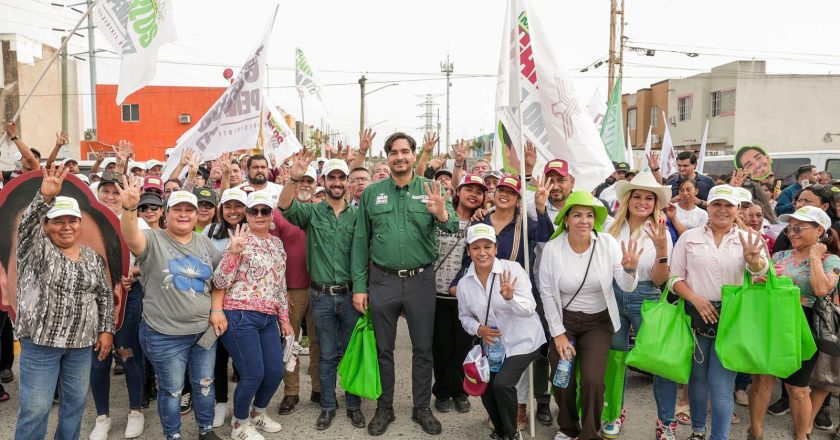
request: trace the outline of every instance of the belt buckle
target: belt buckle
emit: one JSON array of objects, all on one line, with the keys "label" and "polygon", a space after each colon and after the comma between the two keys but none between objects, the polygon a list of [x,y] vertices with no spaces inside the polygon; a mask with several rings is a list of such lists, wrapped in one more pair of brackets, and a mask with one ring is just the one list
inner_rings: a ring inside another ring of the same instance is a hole
[{"label": "belt buckle", "polygon": [[332,295],[336,295],[338,290],[340,290],[344,288],[344,286],[330,286],[326,289],[328,293]]},{"label": "belt buckle", "polygon": [[397,272],[397,276],[399,276],[401,278],[406,278],[412,276],[411,272],[410,270],[406,270],[402,269],[404,270],[398,270]]}]

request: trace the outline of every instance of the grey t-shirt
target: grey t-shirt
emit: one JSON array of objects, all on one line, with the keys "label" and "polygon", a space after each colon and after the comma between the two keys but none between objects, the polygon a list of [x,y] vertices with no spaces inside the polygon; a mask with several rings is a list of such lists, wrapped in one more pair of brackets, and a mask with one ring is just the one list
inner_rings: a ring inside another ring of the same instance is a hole
[{"label": "grey t-shirt", "polygon": [[442,298],[455,300],[457,298],[449,294],[449,288],[450,284],[456,277],[462,266],[462,262],[466,245],[465,236],[466,229],[469,223],[469,220],[460,220],[459,227],[459,232],[449,234],[436,229],[439,254],[438,259],[435,264],[436,270],[436,288],[437,296]]},{"label": "grey t-shirt", "polygon": [[155,331],[168,335],[185,335],[202,333],[207,329],[211,300],[211,293],[213,271],[221,256],[207,236],[194,232],[190,243],[182,244],[174,240],[163,230],[143,230],[147,240],[146,250],[136,258],[141,274],[141,283],[144,289],[143,318]]}]

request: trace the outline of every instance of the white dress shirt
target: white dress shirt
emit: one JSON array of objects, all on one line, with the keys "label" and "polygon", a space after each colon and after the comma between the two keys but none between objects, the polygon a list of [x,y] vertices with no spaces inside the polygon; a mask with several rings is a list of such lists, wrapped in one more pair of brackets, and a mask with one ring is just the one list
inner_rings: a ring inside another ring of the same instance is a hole
[{"label": "white dress shirt", "polygon": [[[483,287],[476,274],[474,263],[471,263],[466,273],[457,285],[457,293],[459,318],[465,331],[476,336],[479,325],[496,326],[502,334],[501,338],[507,357],[532,353],[546,342],[542,326],[536,311],[536,303],[531,291],[532,286],[527,272],[515,261],[501,260],[497,258],[487,280],[487,286]],[[500,293],[501,275],[508,270],[515,281],[513,299],[505,300]],[[484,321],[488,305],[488,298],[490,298],[490,307],[487,322]]]},{"label": "white dress shirt", "polygon": [[[652,241],[644,231],[647,227],[648,221],[640,232],[639,236],[633,238],[642,250],[637,267],[637,278],[639,282],[647,281],[651,281],[651,277],[653,268],[658,261],[656,249]],[[630,228],[629,224],[626,220],[620,230],[617,239],[621,242],[629,243],[630,238]],[[667,239],[667,251],[666,255],[670,258],[673,248],[673,243],[670,235],[666,229]]]}]

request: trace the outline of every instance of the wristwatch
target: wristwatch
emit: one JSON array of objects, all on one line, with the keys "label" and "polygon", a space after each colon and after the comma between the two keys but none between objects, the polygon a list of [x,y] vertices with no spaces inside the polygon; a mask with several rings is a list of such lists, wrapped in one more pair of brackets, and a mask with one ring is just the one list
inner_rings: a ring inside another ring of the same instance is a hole
[{"label": "wristwatch", "polygon": [[658,258],[658,263],[663,264],[669,263],[668,262],[668,258],[667,256],[663,256],[663,257]]},{"label": "wristwatch", "polygon": [[13,141],[21,139],[17,136],[12,136],[10,139],[10,141]]}]

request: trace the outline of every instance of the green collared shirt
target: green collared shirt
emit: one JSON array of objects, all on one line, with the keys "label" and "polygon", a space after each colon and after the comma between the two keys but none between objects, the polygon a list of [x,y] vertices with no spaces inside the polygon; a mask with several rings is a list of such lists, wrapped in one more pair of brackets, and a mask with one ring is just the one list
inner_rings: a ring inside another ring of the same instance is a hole
[{"label": "green collared shirt", "polygon": [[437,221],[436,217],[428,212],[426,203],[428,199],[424,184],[432,182],[428,179],[415,175],[405,187],[398,187],[390,177],[370,185],[365,190],[361,198],[351,254],[354,293],[368,293],[368,271],[370,262],[392,270],[413,269],[434,263],[438,256],[435,228],[450,233],[459,231],[459,219],[452,206],[451,200],[446,200],[445,206],[448,213],[448,220],[444,223]]},{"label": "green collared shirt", "polygon": [[351,283],[351,263],[350,254],[358,209],[347,204],[337,218],[333,209],[325,200],[318,204],[304,203],[294,200],[288,209],[283,212],[283,216],[291,223],[305,231],[306,235],[306,253],[307,267],[312,281],[322,284],[330,285],[347,284]]}]

